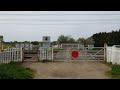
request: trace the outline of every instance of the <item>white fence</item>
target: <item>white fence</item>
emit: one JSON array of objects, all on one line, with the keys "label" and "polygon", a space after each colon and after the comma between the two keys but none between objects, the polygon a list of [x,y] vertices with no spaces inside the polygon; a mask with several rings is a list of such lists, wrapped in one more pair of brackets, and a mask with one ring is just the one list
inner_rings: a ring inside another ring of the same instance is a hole
[{"label": "white fence", "polygon": [[3,51],[0,51],[0,63],[9,63],[13,61],[14,62],[21,62],[23,57],[23,55],[22,48],[9,48]]},{"label": "white fence", "polygon": [[72,43],[74,44],[70,43],[63,43],[65,44],[61,44],[61,48],[64,49],[71,49],[69,48],[73,49],[72,48],[78,49],[82,48],[83,50],[84,46],[85,45],[77,44]]},{"label": "white fence", "polygon": [[112,62],[112,64],[116,64],[114,63],[119,64],[120,64],[120,48],[117,48],[115,45],[111,47],[107,46],[106,48],[107,62]]},{"label": "white fence", "polygon": [[21,48],[21,47],[25,49],[26,50],[33,50],[33,44],[31,43],[18,43],[14,46],[16,46],[16,48]]},{"label": "white fence", "polygon": [[38,54],[39,61],[40,60],[53,60],[54,56],[53,55],[53,48],[46,49],[42,48],[40,48]]}]

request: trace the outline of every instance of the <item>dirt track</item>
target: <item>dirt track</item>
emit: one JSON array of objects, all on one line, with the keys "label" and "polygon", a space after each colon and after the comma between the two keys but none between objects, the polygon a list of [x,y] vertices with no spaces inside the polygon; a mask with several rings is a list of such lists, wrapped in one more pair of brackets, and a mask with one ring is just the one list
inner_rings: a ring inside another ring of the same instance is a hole
[{"label": "dirt track", "polygon": [[83,61],[79,62],[49,62],[45,63],[37,62],[26,62],[22,64],[26,67],[28,67],[35,70],[36,71],[34,79],[107,79],[111,78],[107,76],[106,77],[105,72],[110,70],[110,67],[109,67],[101,62],[93,61]]}]

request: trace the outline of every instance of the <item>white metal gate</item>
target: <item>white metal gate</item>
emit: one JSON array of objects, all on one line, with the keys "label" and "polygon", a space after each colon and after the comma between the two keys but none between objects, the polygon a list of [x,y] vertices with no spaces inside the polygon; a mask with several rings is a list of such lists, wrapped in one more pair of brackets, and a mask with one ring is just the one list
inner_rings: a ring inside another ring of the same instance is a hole
[{"label": "white metal gate", "polygon": [[47,48],[49,49],[41,48],[40,47],[38,54],[39,61],[40,60],[53,60],[53,48]]},{"label": "white metal gate", "polygon": [[[70,61],[86,60],[96,60],[101,61],[99,60],[104,61],[106,56],[105,55],[106,52],[104,47],[95,47],[93,48],[85,47],[82,49],[66,49],[56,50],[56,53],[54,49],[54,60],[57,61],[67,61],[65,60]],[[72,52],[74,51],[78,52],[78,57],[74,58],[72,55]]]},{"label": "white metal gate", "polygon": [[[86,47],[78,49],[56,49],[50,48],[48,49],[40,48],[38,54],[39,60],[45,60],[60,61],[72,61],[87,60],[93,60],[104,61],[106,57],[105,53],[106,55],[105,47],[94,47],[92,48]],[[72,55],[73,51],[76,51],[78,53],[78,57],[74,58]]]}]

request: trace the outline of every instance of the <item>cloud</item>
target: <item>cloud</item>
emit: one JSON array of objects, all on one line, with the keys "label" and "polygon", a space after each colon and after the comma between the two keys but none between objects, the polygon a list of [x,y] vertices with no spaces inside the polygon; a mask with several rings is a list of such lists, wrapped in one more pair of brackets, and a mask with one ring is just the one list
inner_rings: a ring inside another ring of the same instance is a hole
[{"label": "cloud", "polygon": [[[100,32],[116,30],[120,28],[119,23],[120,17],[120,13],[119,11],[113,12],[103,12],[105,11],[99,12],[98,11],[94,12],[87,11],[85,12],[80,11],[72,12],[73,11],[68,12],[62,11],[64,12],[49,12],[31,12],[33,11],[27,12],[11,12],[13,11],[6,12],[8,11],[4,12],[1,11],[0,14],[0,35],[4,35],[5,42],[6,41],[36,41],[36,40],[40,41],[42,40],[42,36],[47,36],[45,35],[51,36],[51,40],[57,40],[58,36],[59,36],[62,34],[66,35],[70,35],[76,39],[77,39],[80,37],[85,37],[85,38],[89,37],[95,33]],[[99,22],[100,19],[102,21],[107,20],[111,20],[110,24],[109,22],[103,23],[105,22]],[[39,15],[41,14],[57,14],[55,15]],[[59,15],[61,14],[72,14],[70,15]],[[94,20],[98,20],[98,21],[95,22]],[[103,14],[101,15],[96,15],[98,14]],[[42,20],[47,20],[45,21],[40,21]],[[114,24],[117,22],[119,24]],[[71,23],[69,24],[64,24],[66,23]],[[69,21],[70,20],[74,20],[73,21]],[[78,21],[80,20],[82,20],[84,21]],[[93,20],[94,21],[90,21],[89,20]],[[83,20],[88,20],[88,21],[86,21]],[[18,23],[22,23],[23,24],[20,24]],[[75,24],[76,22],[78,24]],[[74,14],[76,15],[71,15]],[[94,15],[89,15],[92,14]],[[17,20],[12,20],[15,19]],[[28,19],[30,20],[25,20]],[[40,25],[43,24],[45,25]],[[67,21],[65,20],[69,20]],[[74,24],[72,24],[73,22]],[[19,15],[20,14],[22,15]],[[81,14],[83,15],[80,15]],[[112,15],[109,15],[110,14]],[[114,15],[115,14],[117,15]],[[7,20],[4,20],[5,19]],[[53,20],[55,21],[52,21]],[[29,23],[31,24],[28,24]],[[54,25],[51,25],[52,24]]]}]

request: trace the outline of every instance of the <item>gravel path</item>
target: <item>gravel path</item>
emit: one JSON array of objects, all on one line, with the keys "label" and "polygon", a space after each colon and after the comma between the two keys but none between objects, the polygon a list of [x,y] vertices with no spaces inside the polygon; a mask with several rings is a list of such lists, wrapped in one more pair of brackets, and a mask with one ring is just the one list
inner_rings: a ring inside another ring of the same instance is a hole
[{"label": "gravel path", "polygon": [[23,66],[28,67],[35,70],[36,71],[34,79],[109,79],[111,78],[107,76],[106,77],[105,72],[110,70],[110,67],[109,67],[101,62],[93,61],[82,61],[80,62],[48,62],[44,63],[40,62],[25,62],[24,61]]}]

